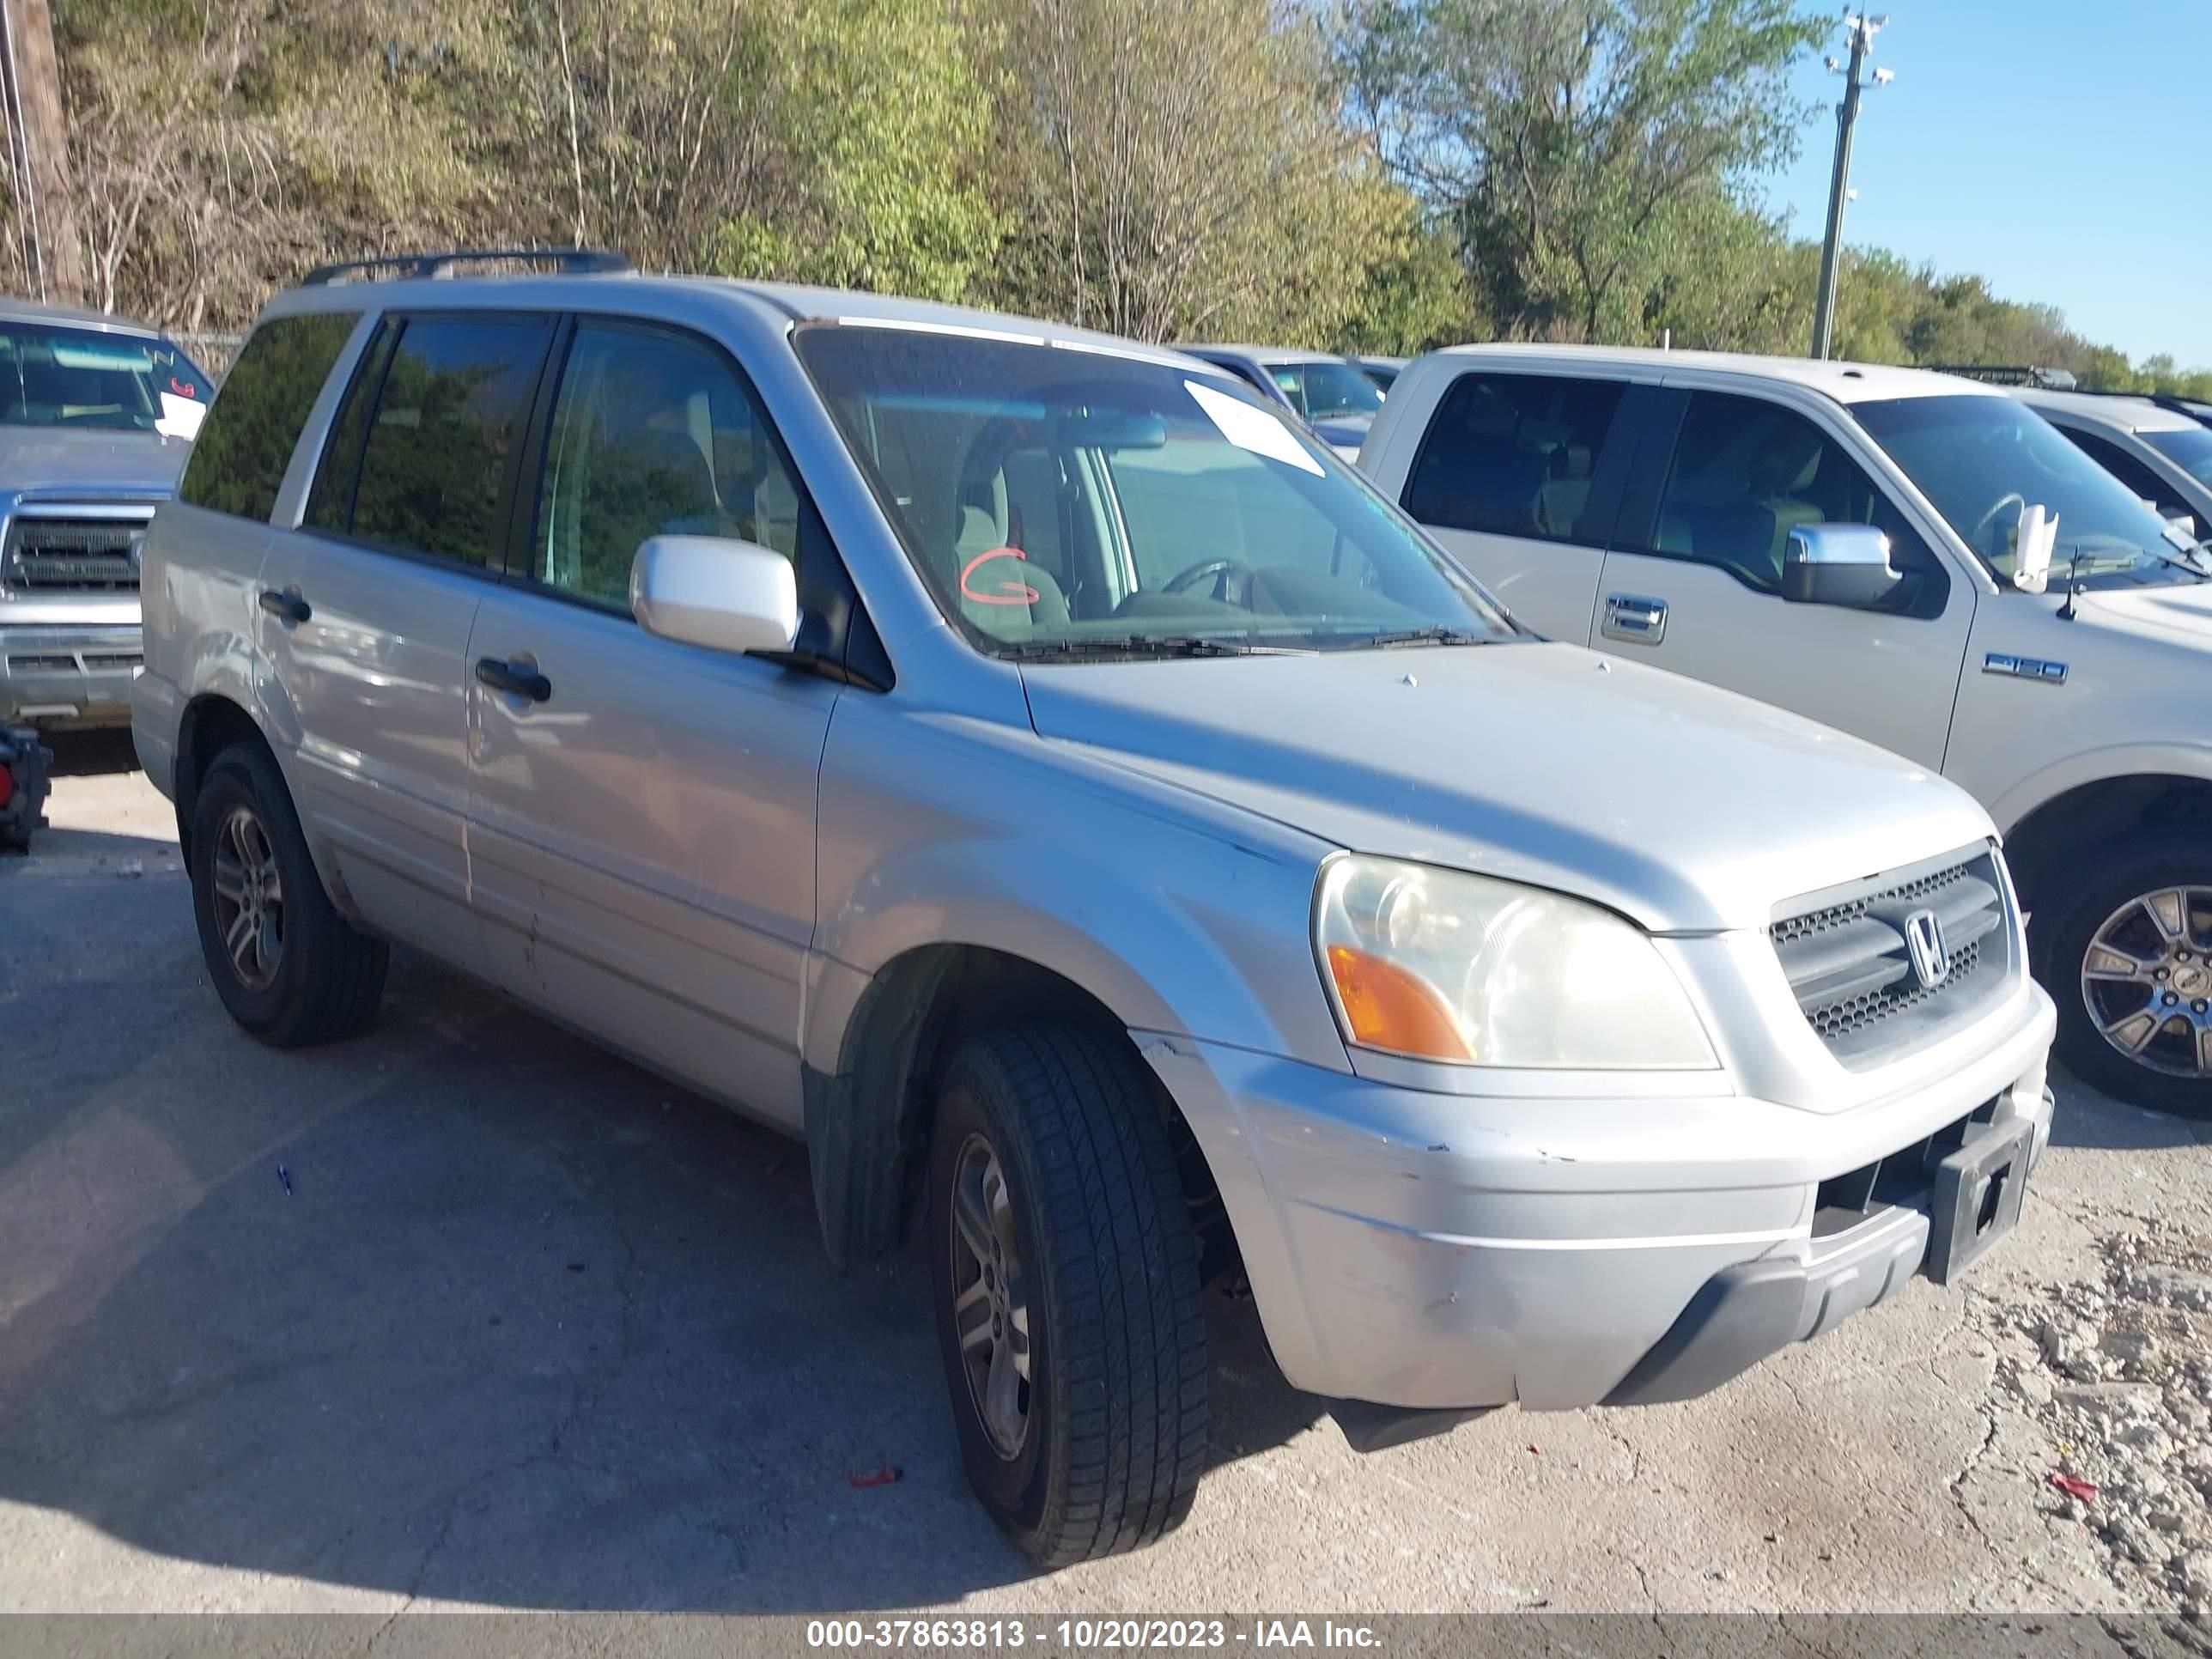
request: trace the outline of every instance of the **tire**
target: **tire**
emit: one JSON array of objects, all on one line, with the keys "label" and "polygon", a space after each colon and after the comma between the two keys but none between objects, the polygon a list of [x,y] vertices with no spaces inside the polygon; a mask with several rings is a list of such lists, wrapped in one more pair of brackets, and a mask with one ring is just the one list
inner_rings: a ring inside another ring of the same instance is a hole
[{"label": "tire", "polygon": [[[271,756],[254,744],[234,744],[213,761],[195,799],[189,865],[195,916],[209,975],[232,1018],[252,1036],[276,1048],[313,1046],[356,1035],[371,1023],[380,999],[388,964],[388,947],[353,928],[332,907],[308,852],[289,791]],[[234,955],[228,939],[248,889],[258,915],[274,927],[243,929],[252,939]]]},{"label": "tire", "polygon": [[[940,1343],[963,1465],[981,1503],[1025,1555],[1048,1569],[1155,1542],[1188,1516],[1204,1466],[1207,1443],[1207,1364],[1196,1243],[1169,1136],[1137,1056],[1073,1028],[1028,1025],[967,1042],[947,1067],[937,1106],[930,1166],[927,1240]],[[983,1407],[1000,1340],[971,1368],[955,1299],[967,1288],[973,1329],[981,1260],[955,1221],[956,1191],[986,1189],[978,1148],[996,1170],[1004,1202],[991,1206],[989,1235],[1016,1267],[1004,1303],[985,1293],[981,1311],[1027,1333],[1028,1382],[1015,1391],[1024,1418],[1014,1444]]]},{"label": "tire", "polygon": [[[2039,976],[2058,1007],[2055,1053],[2077,1076],[2108,1095],[2136,1105],[2192,1117],[2212,1116],[2212,830],[2175,829],[2140,831],[2075,865],[2088,872],[2077,887],[2046,908],[2051,921],[2037,955]],[[2141,988],[2110,979],[2121,953],[2154,963]],[[2140,1057],[2131,1058],[2118,1044],[2143,1037],[2130,1012],[2138,1006],[2155,1022]],[[2170,943],[2158,917],[2181,918],[2181,938]],[[2153,908],[2153,896],[2179,895]]]}]

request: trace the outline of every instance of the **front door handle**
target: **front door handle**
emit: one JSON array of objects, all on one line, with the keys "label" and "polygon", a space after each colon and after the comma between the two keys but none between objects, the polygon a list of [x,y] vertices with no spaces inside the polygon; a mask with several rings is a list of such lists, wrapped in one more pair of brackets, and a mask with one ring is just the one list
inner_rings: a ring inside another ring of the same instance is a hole
[{"label": "front door handle", "polygon": [[312,619],[312,607],[297,591],[264,590],[258,594],[258,605],[263,611],[289,624],[301,624]]},{"label": "front door handle", "polygon": [[474,671],[477,680],[501,692],[520,696],[535,703],[549,700],[552,691],[550,680],[532,665],[520,665],[506,660],[488,657],[477,659]]},{"label": "front door handle", "polygon": [[1612,594],[1606,597],[1601,632],[1606,637],[1647,646],[1658,646],[1664,639],[1669,607],[1664,599],[1624,594]]}]

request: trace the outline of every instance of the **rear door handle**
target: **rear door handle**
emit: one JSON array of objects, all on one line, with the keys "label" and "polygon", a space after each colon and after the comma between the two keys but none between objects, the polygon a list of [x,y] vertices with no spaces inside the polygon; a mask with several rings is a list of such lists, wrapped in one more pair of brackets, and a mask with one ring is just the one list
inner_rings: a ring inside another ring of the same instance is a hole
[{"label": "rear door handle", "polygon": [[258,605],[263,611],[290,624],[301,624],[311,620],[312,607],[297,591],[264,590],[258,594]]},{"label": "rear door handle", "polygon": [[520,696],[535,703],[549,700],[552,691],[550,680],[532,666],[517,665],[507,660],[487,657],[477,660],[474,672],[477,680],[501,692]]},{"label": "rear door handle", "polygon": [[1664,599],[1624,594],[1607,595],[1601,632],[1606,637],[1647,646],[1657,646],[1664,639],[1669,607]]}]

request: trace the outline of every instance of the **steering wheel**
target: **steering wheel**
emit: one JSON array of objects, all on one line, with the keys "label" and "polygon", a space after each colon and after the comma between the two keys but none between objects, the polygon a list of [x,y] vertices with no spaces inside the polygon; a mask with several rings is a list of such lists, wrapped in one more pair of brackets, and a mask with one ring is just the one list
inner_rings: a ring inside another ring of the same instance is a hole
[{"label": "steering wheel", "polygon": [[2023,495],[2013,490],[1999,498],[1978,521],[1969,539],[1972,545],[1990,554],[1992,558],[2000,556],[2002,550],[1990,550],[1985,538],[1989,533],[2002,520],[2008,505],[2015,514],[2024,512],[2027,504]]},{"label": "steering wheel", "polygon": [[1215,584],[1212,598],[1224,603],[1249,605],[1254,574],[1253,568],[1243,561],[1230,558],[1217,558],[1199,562],[1176,576],[1164,585],[1164,592],[1176,593],[1187,592],[1212,577]]}]

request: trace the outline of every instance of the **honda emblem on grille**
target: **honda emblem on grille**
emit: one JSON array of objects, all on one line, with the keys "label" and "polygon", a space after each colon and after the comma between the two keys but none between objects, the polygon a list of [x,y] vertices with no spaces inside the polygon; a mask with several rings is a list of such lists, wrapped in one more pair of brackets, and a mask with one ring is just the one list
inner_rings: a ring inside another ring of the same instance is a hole
[{"label": "honda emblem on grille", "polygon": [[1923,909],[1911,914],[1905,922],[1904,932],[1911,964],[1922,989],[1935,989],[1948,977],[1951,966],[1940,922],[1934,910]]}]

